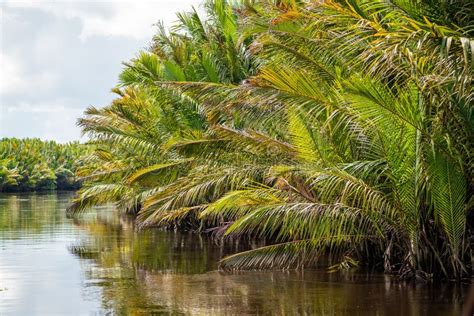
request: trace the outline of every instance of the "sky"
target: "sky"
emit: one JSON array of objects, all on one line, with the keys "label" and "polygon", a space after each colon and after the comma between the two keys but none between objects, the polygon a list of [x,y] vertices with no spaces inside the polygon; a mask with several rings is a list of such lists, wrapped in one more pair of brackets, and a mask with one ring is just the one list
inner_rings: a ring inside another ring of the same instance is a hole
[{"label": "sky", "polygon": [[202,0],[114,0],[59,0],[54,1],[38,0],[25,1],[21,0],[0,0],[0,137],[38,137],[42,139],[63,142],[74,140],[85,140],[76,124],[77,119],[89,105],[101,107],[110,103],[114,96],[109,92],[116,84],[123,62],[132,59],[139,50],[147,47],[156,28],[152,25],[162,20],[168,26],[176,20],[175,13],[190,9],[193,5],[198,7]]}]

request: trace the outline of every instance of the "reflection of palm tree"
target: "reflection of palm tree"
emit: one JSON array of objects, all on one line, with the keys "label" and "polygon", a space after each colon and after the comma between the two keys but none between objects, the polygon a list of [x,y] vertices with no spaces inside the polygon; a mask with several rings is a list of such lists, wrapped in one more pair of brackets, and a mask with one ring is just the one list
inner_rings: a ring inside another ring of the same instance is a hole
[{"label": "reflection of palm tree", "polygon": [[[54,233],[58,226],[62,225],[66,221],[65,210],[73,193],[62,192],[58,194],[56,193],[14,193],[2,194],[0,197],[0,231],[2,234],[9,233],[21,235],[27,233],[40,233],[45,231],[49,231]],[[51,221],[52,217],[56,220]]]},{"label": "reflection of palm tree", "polygon": [[82,259],[98,259],[100,253],[99,252],[94,250],[90,247],[88,247],[80,245],[72,245],[68,247],[68,250],[73,254],[77,256]]},{"label": "reflection of palm tree", "polygon": [[469,292],[464,301],[463,316],[470,316],[474,315],[474,284],[471,284]]},{"label": "reflection of palm tree", "polygon": [[[86,286],[101,286],[105,309],[121,314],[148,313],[152,312],[217,315],[222,314],[265,314],[269,313],[292,314],[319,314],[366,313],[368,305],[375,311],[401,315],[406,314],[419,315],[426,308],[420,295],[431,295],[425,299],[451,303],[440,307],[448,314],[460,313],[452,303],[457,301],[458,290],[449,285],[439,286],[434,290],[428,285],[406,286],[392,282],[392,277],[369,274],[345,273],[326,273],[326,271],[248,272],[225,273],[214,271],[219,258],[229,252],[241,250],[218,247],[206,236],[155,230],[139,231],[132,229],[123,229],[123,223],[130,225],[127,219],[97,215],[82,217],[77,223],[87,234],[88,238],[70,248],[71,252],[85,260],[83,266],[87,275]],[[385,303],[393,300],[397,302],[396,306]]]},{"label": "reflection of palm tree", "polygon": [[78,244],[71,246],[70,251],[79,256],[91,256],[99,253],[97,261],[106,260],[109,266],[115,266],[121,263],[131,267],[165,271],[173,271],[183,273],[196,273],[214,269],[220,257],[221,249],[215,247],[213,241],[207,237],[189,233],[184,234],[157,230],[136,231],[130,219],[113,217],[107,218],[99,216],[92,220],[87,218],[75,219],[75,225],[87,231],[88,238],[83,240]]}]

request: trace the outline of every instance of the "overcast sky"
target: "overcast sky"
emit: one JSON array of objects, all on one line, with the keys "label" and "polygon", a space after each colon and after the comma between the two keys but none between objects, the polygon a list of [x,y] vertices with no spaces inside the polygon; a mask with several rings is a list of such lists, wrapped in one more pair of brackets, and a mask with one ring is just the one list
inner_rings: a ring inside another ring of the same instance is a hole
[{"label": "overcast sky", "polygon": [[80,130],[75,124],[77,119],[88,105],[101,106],[107,105],[113,97],[109,90],[117,83],[118,75],[122,67],[121,62],[131,59],[141,48],[147,47],[155,29],[152,25],[161,20],[167,25],[176,20],[175,12],[190,9],[192,5],[198,6],[201,0],[162,0],[148,1],[76,0],[46,1],[42,0],[22,1],[0,1],[0,137],[36,137],[64,142],[80,138]]}]

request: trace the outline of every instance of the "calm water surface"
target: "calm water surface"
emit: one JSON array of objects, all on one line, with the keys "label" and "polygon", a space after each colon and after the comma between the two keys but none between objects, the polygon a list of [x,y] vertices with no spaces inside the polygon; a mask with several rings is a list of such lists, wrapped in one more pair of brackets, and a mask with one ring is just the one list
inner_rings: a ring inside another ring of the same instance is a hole
[{"label": "calm water surface", "polygon": [[287,272],[254,272],[224,273],[216,271],[216,263],[221,256],[232,250],[219,247],[205,236],[151,230],[136,232],[131,221],[120,217],[109,207],[100,208],[77,219],[67,219],[64,211],[72,194],[0,194],[0,315],[178,315],[182,314],[205,315],[294,315],[298,314],[319,315],[459,315],[465,288],[447,284],[431,286],[400,285],[381,275],[357,273],[329,274],[323,271]]}]

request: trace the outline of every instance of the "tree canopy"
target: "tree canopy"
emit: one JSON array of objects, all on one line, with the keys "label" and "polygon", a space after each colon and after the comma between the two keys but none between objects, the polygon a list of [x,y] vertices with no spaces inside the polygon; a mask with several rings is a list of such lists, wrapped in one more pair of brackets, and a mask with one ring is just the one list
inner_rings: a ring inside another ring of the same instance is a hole
[{"label": "tree canopy", "polygon": [[27,139],[5,138],[0,140],[0,192],[23,191],[60,190],[72,190],[80,188],[80,181],[75,175],[76,170],[81,163],[79,159],[86,154],[88,150],[85,145],[75,142],[64,144],[59,144],[53,141],[42,141],[39,139]]},{"label": "tree canopy", "polygon": [[77,212],[101,203],[114,202],[122,211],[136,214],[140,227],[161,226],[210,230],[222,238],[250,238],[265,241],[266,245],[224,258],[222,268],[287,268],[316,265],[322,253],[343,268],[363,263],[408,277],[461,277],[471,274],[473,215],[473,117],[474,11],[470,1],[412,0],[240,1],[209,0],[204,3],[205,14],[201,16],[197,10],[178,14],[179,21],[169,31],[160,26],[148,49],[126,64],[116,88],[117,98],[108,107],[88,109],[79,124],[98,146],[78,173],[86,182],[68,211]]}]

